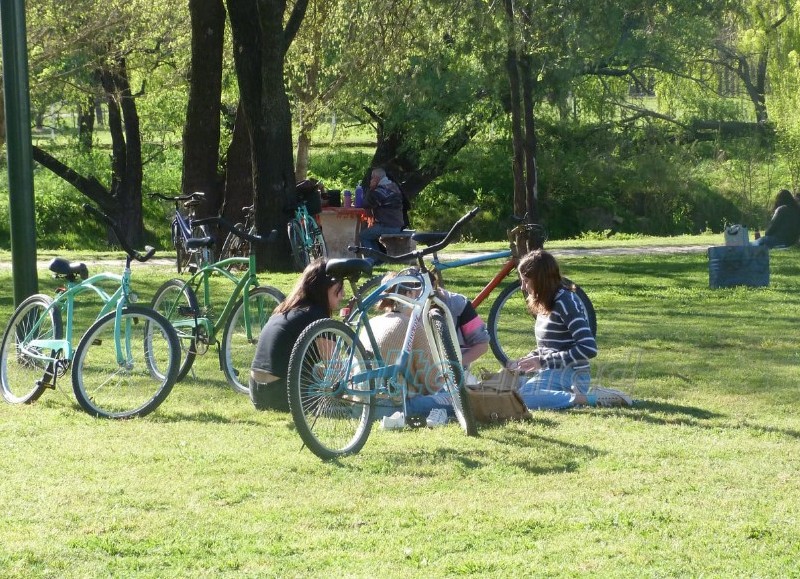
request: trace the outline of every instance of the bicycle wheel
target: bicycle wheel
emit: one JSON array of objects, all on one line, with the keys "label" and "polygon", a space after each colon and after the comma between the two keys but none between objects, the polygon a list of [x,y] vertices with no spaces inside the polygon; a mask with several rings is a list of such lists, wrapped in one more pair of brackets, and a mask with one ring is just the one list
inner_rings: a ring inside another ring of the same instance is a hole
[{"label": "bicycle wheel", "polygon": [[[240,238],[233,233],[228,233],[220,251],[219,258],[220,261],[227,258],[236,256],[235,252],[238,245],[236,242]],[[237,229],[243,229],[243,224],[237,222],[234,227]]]},{"label": "bicycle wheel", "polygon": [[157,408],[169,394],[176,380],[180,363],[180,347],[175,332],[167,319],[150,308],[135,306],[128,306],[122,310],[120,320],[120,344],[124,360],[118,360],[115,336],[116,312],[110,312],[93,323],[81,339],[75,353],[72,369],[73,390],[79,403],[84,410],[93,416],[119,419],[145,416]]},{"label": "bicycle wheel", "polygon": [[[434,342],[431,346],[434,350],[434,362],[436,366],[436,373],[446,392],[450,394],[456,418],[467,436],[478,436],[477,426],[466,389],[463,369],[453,339],[450,326],[444,314],[438,309],[431,309],[429,313]],[[430,384],[430,380],[425,381]]]},{"label": "bicycle wheel", "polygon": [[[490,346],[497,360],[504,366],[511,360],[517,360],[531,351],[535,346],[535,317],[529,313],[520,282],[517,280],[504,288],[492,305],[487,324],[490,337]],[[581,287],[576,286],[576,294],[583,304],[592,334],[596,335],[597,326],[595,310],[591,301]],[[566,285],[572,285],[571,281],[565,277],[564,281]]]},{"label": "bicycle wheel", "polygon": [[262,329],[274,310],[286,297],[276,288],[266,286],[250,288],[247,298],[247,316],[244,298],[240,299],[232,311],[225,325],[220,351],[221,365],[227,381],[234,390],[243,394],[249,394],[249,373],[255,353],[257,342]]},{"label": "bicycle wheel", "polygon": [[157,290],[151,303],[151,307],[166,318],[175,328],[179,341],[181,352],[181,360],[177,378],[177,382],[183,380],[191,369],[197,353],[196,340],[198,330],[195,320],[199,307],[195,292],[189,285],[178,279],[173,279],[167,281]]},{"label": "bicycle wheel", "polygon": [[191,258],[191,254],[186,251],[181,241],[176,245],[176,269],[178,274],[182,274],[188,267]]},{"label": "bicycle wheel", "polygon": [[301,226],[297,220],[291,220],[288,225],[288,232],[294,266],[297,271],[303,271],[309,262],[309,257],[305,247],[303,231]]},{"label": "bicycle wheel", "polygon": [[45,313],[53,301],[48,295],[36,294],[24,300],[15,310],[10,320],[0,343],[0,386],[3,398],[9,403],[16,404],[32,403],[40,397],[48,384],[53,386],[56,352],[45,348],[30,346],[31,340],[61,339],[63,335],[61,313],[58,308],[52,308],[46,316]]},{"label": "bicycle wheel", "polygon": [[311,218],[310,220],[308,231],[311,242],[311,259],[323,258],[327,258],[327,248],[321,227]]},{"label": "bicycle wheel", "polygon": [[292,351],[289,364],[288,392],[290,408],[294,423],[303,442],[316,456],[326,460],[359,452],[366,442],[371,429],[374,412],[371,381],[354,384],[350,381],[354,375],[369,369],[366,352],[363,346],[352,330],[340,321],[324,319],[313,323],[301,334]]}]

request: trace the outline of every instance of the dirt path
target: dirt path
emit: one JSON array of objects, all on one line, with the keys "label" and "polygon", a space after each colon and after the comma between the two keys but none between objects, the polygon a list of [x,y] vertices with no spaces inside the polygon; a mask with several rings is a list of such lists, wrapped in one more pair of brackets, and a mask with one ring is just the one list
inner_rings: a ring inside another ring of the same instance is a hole
[{"label": "dirt path", "polygon": [[[549,250],[557,257],[573,257],[597,255],[632,255],[645,253],[652,254],[663,254],[696,253],[705,252],[709,246],[701,245],[690,245],[688,246],[650,246],[630,247],[563,249],[555,249]],[[89,260],[84,262],[89,266],[95,268],[99,267],[111,271],[121,270],[122,260]],[[173,258],[153,258],[145,264],[134,262],[133,268],[157,266],[162,267],[174,267],[175,262]],[[481,251],[462,251],[442,254],[442,259],[446,260],[473,257],[481,254]],[[47,270],[51,258],[37,261],[37,270]],[[0,261],[0,270],[11,270],[11,260],[7,261]]]}]

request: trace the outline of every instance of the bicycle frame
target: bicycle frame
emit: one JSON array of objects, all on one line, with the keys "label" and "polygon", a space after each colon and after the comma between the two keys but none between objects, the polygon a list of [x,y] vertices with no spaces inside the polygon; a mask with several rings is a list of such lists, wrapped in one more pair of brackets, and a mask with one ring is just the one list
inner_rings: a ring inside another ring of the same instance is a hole
[{"label": "bicycle frame", "polygon": [[[259,283],[256,274],[255,253],[251,252],[248,257],[237,257],[227,258],[217,262],[208,262],[208,250],[204,248],[202,258],[203,266],[186,280],[183,287],[202,287],[202,292],[198,297],[205,310],[211,305],[211,295],[210,278],[216,273],[236,285],[235,286],[216,322],[206,315],[200,315],[190,318],[173,320],[172,325],[180,334],[185,327],[192,331],[197,325],[202,326],[211,344],[216,343],[218,330],[222,327],[231,314],[239,298],[242,294],[246,295],[251,287],[258,287]],[[248,339],[254,339],[250,321],[249,300],[244,300],[245,316],[245,326]],[[247,272],[239,278],[226,269],[233,264],[247,265]]]},{"label": "bicycle frame", "polygon": [[[371,395],[386,393],[393,396],[402,393],[405,402],[405,382],[413,382],[411,367],[412,346],[416,332],[422,327],[430,344],[434,341],[433,331],[428,322],[428,313],[433,306],[438,306],[445,315],[451,335],[455,336],[455,325],[448,307],[435,293],[435,289],[429,279],[426,271],[409,274],[401,274],[377,288],[365,298],[357,301],[357,312],[354,316],[356,321],[351,325],[357,336],[364,329],[375,357],[376,368],[358,373],[351,377],[350,382],[354,385],[375,380],[379,381],[388,380],[386,384],[367,390],[350,387],[343,384],[338,387],[336,394]],[[396,360],[389,364],[384,360],[369,322],[369,309],[382,299],[389,299],[406,305],[411,308],[411,314],[400,352]],[[422,290],[419,296],[412,297],[389,290],[403,284],[422,284]],[[353,363],[354,352],[351,352],[345,368],[348,372]],[[405,380],[399,387],[394,380],[401,375]],[[331,376],[325,376],[325,383],[331,382]],[[462,362],[458,350],[459,364]]]},{"label": "bicycle frame", "polygon": [[[122,275],[107,273],[96,274],[80,282],[67,281],[67,286],[66,290],[58,294],[50,306],[35,324],[33,331],[37,330],[43,320],[49,315],[53,308],[58,308],[64,313],[66,320],[63,339],[33,340],[27,343],[36,350],[51,350],[56,352],[56,358],[60,352],[64,359],[71,361],[74,355],[74,349],[72,345],[74,308],[76,297],[83,293],[92,291],[103,301],[103,305],[95,320],[99,319],[111,311],[116,311],[114,335],[117,359],[118,364],[128,363],[131,359],[130,342],[126,333],[124,353],[123,355],[122,332],[119,322],[122,310],[130,302],[130,277],[131,273],[129,263]],[[111,295],[95,284],[107,281],[112,281],[120,285]],[[53,357],[37,355],[33,352],[28,352],[31,357],[44,361],[53,360]]]},{"label": "bicycle frame", "polygon": [[305,202],[301,202],[296,209],[295,212],[294,220],[299,223],[303,236],[303,244],[305,248],[311,248],[314,242],[309,233],[309,228],[308,224],[310,219],[316,222],[307,209]]},{"label": "bicycle frame", "polygon": [[518,261],[513,256],[511,250],[503,250],[468,258],[455,260],[444,262],[439,260],[438,256],[434,256],[432,262],[434,269],[440,272],[450,269],[484,262],[499,259],[506,259],[506,261],[500,269],[475,298],[471,302],[473,307],[476,308],[489,296],[516,267]]}]

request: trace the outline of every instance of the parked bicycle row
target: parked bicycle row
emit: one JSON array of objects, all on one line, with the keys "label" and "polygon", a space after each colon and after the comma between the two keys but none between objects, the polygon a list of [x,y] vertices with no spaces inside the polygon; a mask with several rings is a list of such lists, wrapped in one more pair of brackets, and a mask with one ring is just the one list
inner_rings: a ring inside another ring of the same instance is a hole
[{"label": "parked bicycle row", "polygon": [[[410,374],[420,370],[410,357],[419,351],[414,336],[424,336],[428,358],[424,379],[435,386],[430,410],[447,407],[468,436],[478,434],[466,389],[465,368],[454,318],[441,290],[443,270],[493,259],[507,260],[470,306],[477,307],[510,275],[513,279],[499,294],[492,306],[487,330],[492,350],[502,366],[525,357],[534,333],[520,280],[514,275],[520,255],[545,242],[540,227],[527,223],[511,230],[511,249],[466,260],[441,262],[437,254],[455,240],[464,226],[479,211],[475,209],[460,219],[447,233],[415,234],[422,248],[394,258],[365,247],[353,248],[361,258],[326,260],[311,256],[298,285],[317,268],[342,299],[346,282],[353,293],[342,319],[334,319],[331,308],[288,345],[283,372],[272,374],[258,363],[257,345],[269,335],[271,316],[292,301],[275,288],[261,285],[256,275],[254,254],[248,246],[270,240],[257,234],[251,222],[233,225],[219,217],[197,219],[193,213],[203,195],[158,196],[175,204],[173,223],[177,270],[189,277],[169,279],[156,291],[149,308],[136,304],[131,288],[131,260],[146,261],[155,253],[149,246],[142,255],[126,245],[113,220],[87,204],[86,211],[114,230],[127,256],[123,275],[104,273],[90,276],[86,265],[54,259],[49,270],[66,284],[52,297],[40,293],[24,301],[14,313],[0,343],[0,384],[5,401],[12,403],[32,403],[71,369],[73,390],[82,408],[94,416],[113,418],[142,417],[156,409],[177,382],[190,374],[195,359],[215,348],[226,380],[235,391],[252,396],[258,406],[257,389],[279,379],[302,443],[323,459],[359,452],[367,440],[381,400],[397,400],[408,416]],[[389,353],[379,344],[370,322],[382,311],[405,311],[401,344]],[[86,291],[99,296],[104,306],[73,350],[73,322],[75,298]],[[224,245],[239,255],[213,256],[212,227],[228,233]],[[212,276],[230,283],[222,308],[212,306]],[[391,276],[371,277],[376,259],[394,266],[412,264]],[[594,334],[596,327],[594,311],[586,294],[572,286]],[[120,287],[109,295],[99,285],[111,279]]]}]

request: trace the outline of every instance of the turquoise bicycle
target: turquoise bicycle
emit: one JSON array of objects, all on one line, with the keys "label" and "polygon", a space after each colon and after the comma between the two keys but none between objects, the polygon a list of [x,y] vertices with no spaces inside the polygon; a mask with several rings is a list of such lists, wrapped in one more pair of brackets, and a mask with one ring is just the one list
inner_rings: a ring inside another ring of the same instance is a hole
[{"label": "turquoise bicycle", "polygon": [[302,271],[309,263],[318,258],[327,258],[327,248],[321,227],[313,215],[321,212],[321,194],[324,189],[321,183],[313,179],[299,182],[295,187],[296,201],[293,216],[288,222],[287,227],[294,265],[297,271]]},{"label": "turquoise bicycle", "polygon": [[[465,223],[477,213],[475,209],[460,219],[440,242],[428,248],[395,257],[382,255],[365,248],[356,248],[365,255],[379,257],[389,263],[407,263],[411,259],[419,265],[405,270],[364,297],[356,295],[353,308],[344,321],[325,319],[312,323],[301,335],[293,348],[289,363],[288,394],[293,421],[304,444],[318,457],[326,459],[357,453],[364,446],[372,428],[376,396],[398,397],[406,401],[406,384],[416,382],[418,377],[410,376],[415,332],[423,331],[431,348],[429,366],[424,372],[424,383],[449,395],[457,421],[468,436],[477,436],[477,426],[469,403],[455,326],[449,309],[438,296],[424,261],[425,257],[447,246]],[[411,312],[402,346],[392,349],[393,359],[384,359],[370,324],[375,304],[389,300]],[[372,265],[364,259],[335,259],[328,262],[325,272],[334,279],[348,280],[354,292],[359,278],[372,272]],[[410,295],[401,289],[407,285],[420,289]]]},{"label": "turquoise bicycle", "polygon": [[[89,205],[84,205],[85,211],[107,224],[116,235],[127,256],[123,274],[102,273],[90,276],[87,265],[56,257],[48,267],[56,278],[65,280],[65,285],[53,297],[43,294],[31,295],[17,307],[0,342],[0,385],[4,399],[11,404],[33,403],[48,389],[54,389],[58,380],[71,368],[73,390],[80,407],[93,416],[109,418],[128,418],[145,416],[154,410],[166,399],[177,380],[180,348],[176,334],[169,321],[151,308],[135,305],[136,297],[130,287],[132,259],[145,263],[156,251],[149,246],[144,256],[128,246],[118,227],[108,216]],[[88,292],[98,295],[103,305],[95,320],[73,350],[73,324],[76,297]],[[100,286],[109,282],[117,288],[110,294]]]},{"label": "turquoise bicycle", "polygon": [[[247,257],[232,257],[216,261],[212,258],[213,237],[189,238],[185,243],[197,252],[196,260],[197,268],[193,268],[188,279],[171,279],[164,283],[156,292],[151,303],[152,307],[168,319],[177,332],[181,347],[181,357],[178,381],[182,380],[190,371],[197,356],[205,354],[211,346],[217,346],[220,366],[229,385],[237,392],[245,394],[249,393],[249,371],[255,352],[256,344],[262,328],[273,311],[286,297],[277,288],[261,285],[256,275],[255,252],[249,251]],[[257,243],[268,243],[275,234],[266,239],[240,230],[219,216],[194,220],[193,227],[202,229],[217,224],[244,242]],[[219,311],[212,299],[212,279],[222,280],[233,286]]]}]

